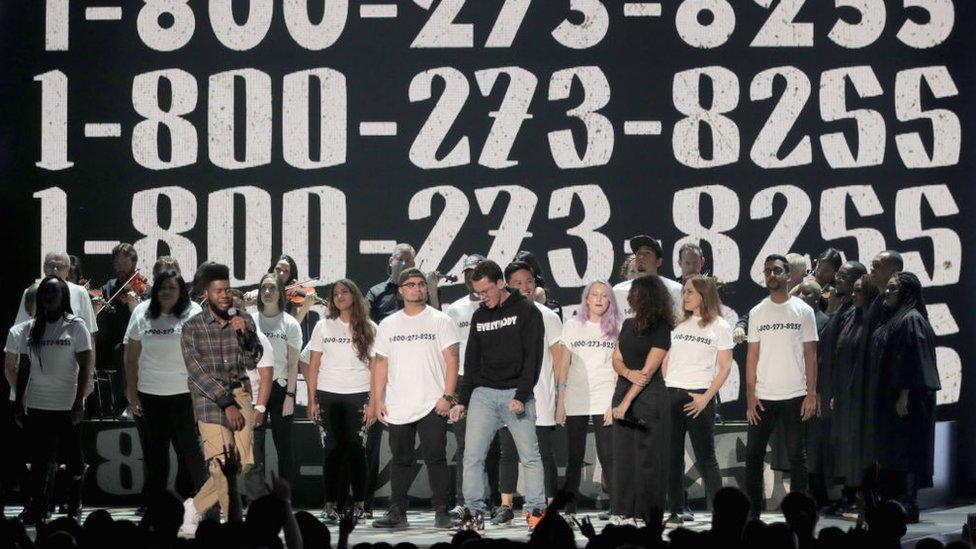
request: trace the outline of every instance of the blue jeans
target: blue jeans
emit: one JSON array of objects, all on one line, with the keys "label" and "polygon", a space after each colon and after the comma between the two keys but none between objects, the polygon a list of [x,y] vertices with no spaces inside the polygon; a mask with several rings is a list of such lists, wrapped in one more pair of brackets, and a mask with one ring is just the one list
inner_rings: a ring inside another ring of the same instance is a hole
[{"label": "blue jeans", "polygon": [[484,475],[484,463],[490,445],[497,430],[506,425],[514,440],[524,472],[524,511],[545,510],[544,472],[536,434],[536,416],[534,399],[524,404],[525,412],[517,415],[509,412],[508,407],[515,394],[515,389],[495,389],[478,386],[472,393],[467,410],[465,444],[463,463],[463,493],[465,505],[472,510],[486,511]]}]

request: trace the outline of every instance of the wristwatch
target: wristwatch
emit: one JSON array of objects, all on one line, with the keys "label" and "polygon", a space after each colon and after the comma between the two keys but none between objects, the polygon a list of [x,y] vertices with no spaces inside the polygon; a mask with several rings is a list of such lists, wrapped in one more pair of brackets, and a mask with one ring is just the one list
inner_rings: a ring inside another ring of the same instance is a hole
[{"label": "wristwatch", "polygon": [[264,405],[254,405],[254,410],[258,412],[263,414],[266,410],[266,406]]}]

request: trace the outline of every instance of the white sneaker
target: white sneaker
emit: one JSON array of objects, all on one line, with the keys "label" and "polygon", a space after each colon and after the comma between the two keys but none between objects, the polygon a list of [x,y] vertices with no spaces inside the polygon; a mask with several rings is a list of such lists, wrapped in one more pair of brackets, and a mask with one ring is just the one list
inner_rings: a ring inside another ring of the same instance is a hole
[{"label": "white sneaker", "polygon": [[192,537],[194,536],[201,517],[197,512],[192,498],[189,498],[184,501],[184,514],[183,523],[180,528],[179,533],[181,537]]}]

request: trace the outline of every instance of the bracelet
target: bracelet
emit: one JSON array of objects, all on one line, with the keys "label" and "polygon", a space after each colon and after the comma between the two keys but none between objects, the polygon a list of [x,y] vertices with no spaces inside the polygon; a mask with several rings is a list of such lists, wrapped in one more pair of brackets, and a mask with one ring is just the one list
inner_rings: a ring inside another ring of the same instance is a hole
[{"label": "bracelet", "polygon": [[453,394],[445,394],[441,396],[445,400],[451,405],[451,407],[457,406],[459,401],[458,400],[457,396]]},{"label": "bracelet", "polygon": [[288,397],[295,398],[296,395],[295,392],[286,392],[286,396]]},{"label": "bracelet", "polygon": [[560,383],[556,383],[555,387],[556,387],[557,391],[559,389],[564,389],[568,387],[568,382],[562,382]]}]

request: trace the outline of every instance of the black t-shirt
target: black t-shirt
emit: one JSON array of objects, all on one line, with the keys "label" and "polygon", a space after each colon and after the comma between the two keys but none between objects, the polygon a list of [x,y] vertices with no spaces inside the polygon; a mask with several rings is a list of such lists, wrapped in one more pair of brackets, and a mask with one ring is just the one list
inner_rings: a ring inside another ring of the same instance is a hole
[{"label": "black t-shirt", "polygon": [[[634,320],[631,318],[624,321],[618,340],[619,347],[625,366],[630,370],[642,370],[647,358],[654,347],[668,351],[671,343],[671,329],[665,324],[653,326],[643,332],[637,333],[634,327]],[[630,388],[632,383],[623,377],[619,375],[614,397],[614,403],[619,402]],[[650,384],[665,384],[660,366],[651,377]]]}]

